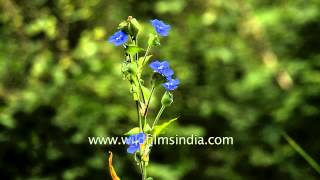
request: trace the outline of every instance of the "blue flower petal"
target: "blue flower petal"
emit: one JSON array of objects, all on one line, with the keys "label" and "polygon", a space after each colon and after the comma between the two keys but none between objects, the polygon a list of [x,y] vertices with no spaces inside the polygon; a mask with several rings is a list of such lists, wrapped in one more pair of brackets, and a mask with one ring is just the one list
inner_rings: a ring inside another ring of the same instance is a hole
[{"label": "blue flower petal", "polygon": [[139,150],[139,145],[131,145],[127,148],[127,152],[131,154],[132,154]]},{"label": "blue flower petal", "polygon": [[143,133],[139,133],[138,135],[137,133],[136,140],[139,144],[143,144],[146,138],[146,135]]},{"label": "blue flower petal", "polygon": [[158,34],[162,36],[168,36],[169,32],[171,28],[171,26],[166,24],[162,21],[157,19],[155,19],[151,21],[152,24]]},{"label": "blue flower petal", "polygon": [[155,61],[149,64],[149,66],[156,72],[164,76],[168,80],[172,79],[172,75],[174,74],[173,70],[171,69],[168,62],[166,61],[161,62],[159,61]]},{"label": "blue flower petal", "polygon": [[149,65],[154,71],[158,71],[158,67],[162,64],[158,61],[155,61],[149,64]]},{"label": "blue flower petal", "polygon": [[177,79],[170,79],[169,81],[163,84],[163,85],[167,90],[172,91],[178,88],[178,86],[180,83],[181,82]]},{"label": "blue flower petal", "polygon": [[135,134],[130,136],[125,139],[125,143],[129,145],[132,145],[143,144],[145,139],[146,139],[146,135],[143,133],[137,133],[139,134]]},{"label": "blue flower petal", "polygon": [[174,73],[174,71],[173,70],[168,68],[168,69],[163,70],[162,72],[163,74],[167,79],[168,80],[172,79],[172,77]]},{"label": "blue flower petal", "polygon": [[117,46],[121,45],[127,42],[128,40],[128,35],[122,31],[120,31],[122,30],[118,31],[111,36],[110,36],[108,40],[109,42],[115,44],[113,45]]},{"label": "blue flower petal", "polygon": [[129,145],[128,149],[127,147],[127,152],[131,154],[132,154],[137,151],[139,150],[141,144],[143,144],[146,138],[146,135],[143,133],[140,133],[132,135],[127,138],[126,137],[125,143]]}]

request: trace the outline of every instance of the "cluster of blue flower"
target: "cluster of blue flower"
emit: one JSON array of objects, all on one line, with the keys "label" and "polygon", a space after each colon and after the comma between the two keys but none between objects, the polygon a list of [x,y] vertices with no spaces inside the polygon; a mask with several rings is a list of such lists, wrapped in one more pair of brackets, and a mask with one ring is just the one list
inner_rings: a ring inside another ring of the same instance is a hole
[{"label": "cluster of blue flower", "polygon": [[[174,72],[170,67],[168,61],[164,60],[162,61],[156,60],[149,64],[149,67],[153,69],[154,72],[160,74],[167,81],[161,85],[168,91],[172,91],[178,88],[179,83],[181,82],[177,79],[173,79]],[[144,144],[146,138],[146,134],[143,132],[139,132],[141,133],[134,134],[130,136],[126,139],[126,144],[130,146],[128,147],[127,152],[131,154],[132,154],[140,150],[142,144]],[[126,48],[128,44],[126,44],[129,39],[129,35],[123,30],[119,30],[111,36],[108,40],[109,42],[114,44],[116,46],[125,45]],[[171,28],[171,26],[166,24],[163,21],[156,19],[152,20],[151,19],[151,23],[154,28],[156,32],[159,36],[168,36]]]},{"label": "cluster of blue flower", "polygon": [[[151,22],[157,33],[161,36],[168,36],[169,32],[171,28],[171,26],[166,24],[162,21],[157,19],[155,19],[151,21]],[[127,34],[121,30],[119,30],[111,36],[108,40],[109,42],[115,44],[113,45],[117,46],[121,45],[127,42],[128,40],[129,39]]]},{"label": "cluster of blue flower", "polygon": [[[174,73],[172,69],[170,67],[168,62],[166,61],[161,62],[159,61],[154,61],[149,65],[155,72],[160,74],[166,78],[168,82],[163,83],[163,86],[166,90],[171,91],[176,89],[180,83],[181,82],[177,79],[173,79],[172,77]],[[156,32],[161,36],[168,36],[171,26],[166,24],[162,21],[157,19],[155,19],[151,21],[151,22]],[[109,42],[115,44],[113,45],[118,46],[124,44],[128,41],[128,35],[124,32],[120,30],[112,35],[108,40]]]}]

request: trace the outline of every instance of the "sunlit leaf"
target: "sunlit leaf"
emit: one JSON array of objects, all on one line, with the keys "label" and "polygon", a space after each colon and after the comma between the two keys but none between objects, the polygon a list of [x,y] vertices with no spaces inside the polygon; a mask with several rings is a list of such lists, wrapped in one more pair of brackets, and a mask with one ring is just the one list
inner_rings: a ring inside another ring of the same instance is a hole
[{"label": "sunlit leaf", "polygon": [[179,118],[177,117],[175,118],[170,120],[160,125],[156,125],[154,128],[154,132],[152,133],[156,136],[159,135],[165,130],[170,126],[168,125],[170,125]]},{"label": "sunlit leaf", "polygon": [[130,45],[126,48],[126,52],[131,55],[134,55],[144,50],[143,48],[140,48],[134,45]]},{"label": "sunlit leaf", "polygon": [[138,134],[140,132],[140,128],[139,127],[135,127],[133,128],[123,135],[129,135]]}]

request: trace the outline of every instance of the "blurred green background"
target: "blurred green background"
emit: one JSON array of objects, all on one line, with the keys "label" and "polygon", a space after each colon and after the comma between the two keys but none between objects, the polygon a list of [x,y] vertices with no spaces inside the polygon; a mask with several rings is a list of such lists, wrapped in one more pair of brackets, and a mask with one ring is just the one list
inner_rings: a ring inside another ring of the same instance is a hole
[{"label": "blurred green background", "polygon": [[[182,84],[175,93],[175,103],[164,113],[164,119],[181,115],[180,119],[167,134],[180,136],[194,134],[206,136],[234,136],[234,146],[160,146],[152,150],[149,174],[158,180],[185,180],[189,179],[216,180],[281,179],[308,180],[319,179],[319,175],[281,136],[280,131],[284,130],[317,161],[320,162],[320,118],[320,0],[279,0],[275,1],[261,0],[159,0],[122,1],[100,0],[0,0],[0,175],[1,179],[110,179],[107,167],[107,153],[110,149],[114,154],[114,165],[120,177],[126,180],[140,179],[138,170],[132,157],[127,155],[125,146],[89,146],[87,136],[117,136],[131,128],[137,123],[134,104],[129,93],[127,82],[122,80],[121,69],[123,50],[107,43],[106,39],[116,31],[117,24],[131,15],[138,19],[143,26],[146,34],[153,29],[148,21],[155,18],[163,20],[173,27],[169,37],[162,40],[162,46],[154,50],[155,58],[169,60]],[[156,99],[153,100],[151,113],[155,113],[158,107]]]}]

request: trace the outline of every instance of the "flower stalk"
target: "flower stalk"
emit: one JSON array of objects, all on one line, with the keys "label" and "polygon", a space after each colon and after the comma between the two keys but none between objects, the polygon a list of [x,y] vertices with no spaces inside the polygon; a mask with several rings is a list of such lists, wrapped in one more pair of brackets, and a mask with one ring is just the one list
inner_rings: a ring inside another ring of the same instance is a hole
[{"label": "flower stalk", "polygon": [[165,108],[165,107],[166,106],[162,105],[155,119],[151,128],[153,130],[155,125],[156,125],[162,114]]},{"label": "flower stalk", "polygon": [[[157,124],[166,107],[170,105],[173,101],[173,95],[170,91],[177,89],[180,82],[179,80],[173,78],[174,72],[170,67],[168,61],[163,61],[155,60],[148,66],[154,71],[152,77],[151,88],[147,87],[142,78],[143,69],[144,65],[148,62],[151,57],[150,52],[152,47],[160,46],[160,37],[164,37],[168,36],[171,29],[170,25],[166,24],[162,21],[155,19],[150,22],[154,28],[154,33],[151,33],[147,42],[147,46],[146,50],[138,46],[138,38],[141,28],[139,22],[130,15],[128,19],[120,23],[118,27],[119,30],[110,37],[108,41],[116,46],[124,45],[126,58],[122,65],[122,72],[125,79],[129,81],[130,85],[130,92],[132,93],[136,108],[138,122],[138,126],[124,134],[129,136],[125,143],[129,145],[126,151],[130,154],[134,154],[134,158],[139,166],[142,180],[153,179],[147,175],[147,168],[149,161],[149,155],[151,151],[152,142],[146,141],[146,137],[156,132],[159,133],[163,129],[157,129]],[[150,103],[155,90],[160,84],[166,90],[164,95],[161,100],[162,105],[153,122],[152,126],[150,126],[147,120],[147,116],[150,108]],[[139,53],[145,52],[143,57],[139,59]]]}]

